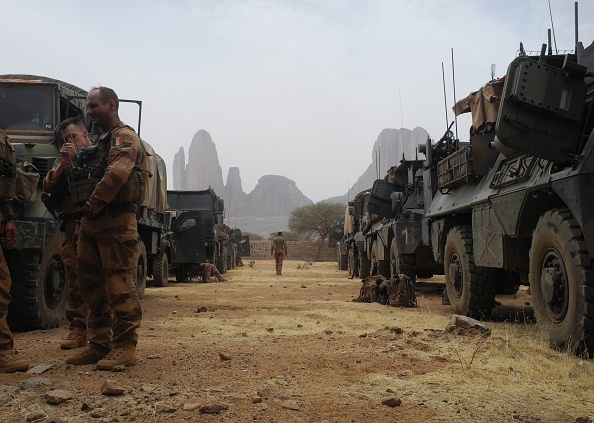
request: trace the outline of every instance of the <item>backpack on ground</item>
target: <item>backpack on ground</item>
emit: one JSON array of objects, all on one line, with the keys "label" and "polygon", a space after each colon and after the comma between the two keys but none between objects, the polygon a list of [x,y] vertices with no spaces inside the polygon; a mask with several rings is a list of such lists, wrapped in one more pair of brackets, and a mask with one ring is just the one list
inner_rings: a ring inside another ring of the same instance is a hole
[{"label": "backpack on ground", "polygon": [[415,291],[415,287],[411,279],[407,276],[403,274],[397,274],[392,280],[392,286],[389,293],[388,302],[389,305],[395,307],[417,307],[417,301]]},{"label": "backpack on ground", "polygon": [[359,297],[352,301],[359,302],[363,302],[367,303],[378,302],[385,304],[385,299],[382,303],[382,299],[386,297],[381,292],[380,286],[385,280],[384,276],[379,275],[375,276],[370,276],[362,280],[362,285],[360,291]]}]

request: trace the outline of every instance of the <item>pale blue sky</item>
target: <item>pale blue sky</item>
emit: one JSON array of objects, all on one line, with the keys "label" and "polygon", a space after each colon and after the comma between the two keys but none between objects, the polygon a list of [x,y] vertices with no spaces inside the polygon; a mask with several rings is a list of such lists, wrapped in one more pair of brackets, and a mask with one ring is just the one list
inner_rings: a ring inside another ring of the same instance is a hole
[{"label": "pale blue sky", "polygon": [[[463,0],[449,1],[427,0],[339,0],[119,1],[85,2],[81,1],[1,0],[2,22],[0,26],[0,73],[36,74],[63,80],[85,89],[99,84],[114,88],[120,97],[143,100],[142,135],[166,161],[171,170],[174,155],[182,145],[187,152],[193,135],[202,128],[210,133],[216,145],[224,179],[230,166],[239,166],[245,192],[250,192],[262,175],[277,174],[293,179],[304,194],[315,201],[346,193],[347,181],[352,184],[371,162],[372,145],[383,128],[423,127],[435,138],[440,138],[446,127],[441,64],[445,65],[448,109],[453,104],[451,54],[454,49],[457,98],[462,98],[489,80],[492,62],[497,66],[496,76],[502,76],[522,41],[526,49],[539,50],[551,25],[548,0]],[[574,49],[574,1],[551,0],[558,49]],[[587,46],[594,39],[593,0],[580,1],[580,38]],[[459,138],[465,139],[471,120],[465,118],[458,121]]]}]

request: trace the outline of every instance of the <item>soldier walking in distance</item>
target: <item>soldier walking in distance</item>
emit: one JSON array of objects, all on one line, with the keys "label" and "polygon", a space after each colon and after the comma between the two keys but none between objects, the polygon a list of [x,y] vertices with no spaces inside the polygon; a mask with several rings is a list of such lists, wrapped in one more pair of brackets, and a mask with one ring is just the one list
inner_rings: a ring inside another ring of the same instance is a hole
[{"label": "soldier walking in distance", "polygon": [[133,279],[133,272],[136,266],[138,236],[136,210],[144,197],[144,177],[140,169],[143,153],[138,135],[121,121],[118,114],[119,100],[115,92],[108,87],[97,87],[90,90],[86,100],[86,111],[95,126],[101,128],[103,133],[99,138],[92,154],[81,154],[80,166],[81,172],[73,172],[69,179],[71,194],[81,202],[87,197],[80,210],[84,216],[81,222],[78,249],[78,265],[80,292],[90,308],[88,328],[88,345],[66,359],[67,363],[78,365],[97,363],[97,369],[110,370],[117,366],[131,366],[136,364],[137,330],[141,323],[142,311]]},{"label": "soldier walking in distance", "polygon": [[85,346],[87,342],[87,323],[89,308],[80,295],[77,265],[77,244],[79,233],[79,218],[77,214],[79,207],[74,204],[68,190],[65,168],[75,162],[80,149],[92,145],[83,121],[76,117],[63,121],[60,126],[65,142],[60,149],[60,153],[53,166],[46,176],[43,182],[44,191],[52,193],[52,203],[61,214],[63,221],[61,229],[65,236],[61,252],[61,257],[65,266],[69,290],[67,300],[66,317],[69,322],[69,333],[67,337],[59,346],[63,349],[72,349]]},{"label": "soldier walking in distance", "polygon": [[284,257],[287,255],[287,245],[285,240],[283,236],[282,237],[282,232],[278,232],[277,237],[275,237],[272,243],[271,250],[271,254],[275,257],[276,267],[276,274],[281,276],[282,272],[282,266]]}]

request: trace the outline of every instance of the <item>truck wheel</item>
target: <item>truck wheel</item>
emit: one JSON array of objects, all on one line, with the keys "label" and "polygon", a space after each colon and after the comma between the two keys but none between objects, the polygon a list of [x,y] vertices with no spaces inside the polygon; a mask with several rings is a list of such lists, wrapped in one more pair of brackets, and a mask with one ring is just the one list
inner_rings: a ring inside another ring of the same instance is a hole
[{"label": "truck wheel", "polygon": [[[18,330],[24,330],[47,329],[57,327],[65,316],[68,289],[65,268],[60,256],[63,239],[63,234],[58,231],[51,236],[42,252],[35,250],[11,251],[9,264],[11,272],[12,283],[11,292],[12,300],[9,306],[8,319],[11,328]],[[38,260],[41,253],[41,261]]]},{"label": "truck wheel", "polygon": [[469,225],[461,225],[451,229],[447,236],[444,257],[445,282],[449,300],[452,308],[455,313],[479,319],[489,317],[493,308],[495,296],[495,273],[494,269],[475,265],[472,250],[472,233]]},{"label": "truck wheel", "polygon": [[369,276],[370,276],[371,263],[365,251],[360,251],[359,254],[359,277],[363,279]]},{"label": "truck wheel", "polygon": [[349,268],[349,262],[348,264],[349,259],[347,255],[348,254],[341,254],[340,246],[337,246],[337,254],[338,270],[348,270]]},{"label": "truck wheel", "polygon": [[139,299],[143,297],[145,290],[146,286],[147,268],[147,262],[146,251],[144,243],[142,240],[139,240],[137,244],[137,261],[136,266],[134,270],[134,274],[133,279]]},{"label": "truck wheel", "polygon": [[586,298],[587,293],[594,288],[594,271],[590,265],[591,259],[585,243],[582,231],[568,209],[550,210],[541,216],[534,231],[529,256],[529,279],[533,307],[538,324],[554,345],[559,348],[581,351],[594,351],[594,297]]},{"label": "truck wheel", "polygon": [[356,256],[353,249],[349,248],[347,255],[348,259],[348,274],[350,279],[357,278],[359,277],[359,275],[358,256]]},{"label": "truck wheel", "polygon": [[220,274],[222,274],[226,273],[227,269],[227,253],[226,248],[223,248],[221,255],[216,257],[216,266]]},{"label": "truck wheel", "polygon": [[159,287],[165,287],[168,285],[169,267],[168,257],[165,251],[160,251],[157,255],[154,260],[153,267],[153,278],[154,286]]}]

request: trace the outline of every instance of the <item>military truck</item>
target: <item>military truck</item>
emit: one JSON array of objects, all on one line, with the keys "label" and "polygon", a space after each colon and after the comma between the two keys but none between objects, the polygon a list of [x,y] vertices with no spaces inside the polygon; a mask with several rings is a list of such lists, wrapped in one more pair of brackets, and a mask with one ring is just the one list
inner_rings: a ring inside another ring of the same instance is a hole
[{"label": "military truck", "polygon": [[229,233],[224,224],[224,201],[215,192],[212,188],[199,191],[187,191],[171,190],[167,191],[168,212],[170,216],[170,226],[166,236],[167,245],[165,250],[169,258],[170,269],[178,282],[198,281],[202,273],[196,268],[196,264],[205,262],[214,263],[221,274],[227,273],[228,259],[227,249],[229,238]]},{"label": "military truck", "polygon": [[489,316],[494,305],[494,295],[499,284],[529,284],[533,307],[539,325],[555,346],[591,354],[594,350],[594,213],[592,189],[594,178],[594,44],[586,48],[576,41],[576,53],[562,55],[546,53],[546,45],[537,56],[523,52],[511,62],[503,79],[491,81],[454,106],[457,113],[471,111],[473,120],[469,143],[458,143],[451,134],[444,143],[451,147],[446,157],[435,155],[430,140],[425,147],[426,157],[424,178],[427,209],[423,234],[423,242],[430,243],[436,262],[443,264],[448,297],[454,312],[480,318]]},{"label": "military truck", "polygon": [[391,167],[384,178],[375,181],[371,191],[368,207],[368,212],[380,218],[373,221],[370,228],[365,234],[365,242],[372,271],[387,278],[391,278],[398,274],[405,274],[414,282],[417,276],[423,278],[429,278],[440,271],[434,260],[430,245],[422,241],[422,220],[425,214],[424,206],[423,163],[422,159],[407,160],[403,157],[398,166]]},{"label": "military truck", "polygon": [[[34,201],[24,202],[15,201],[13,206],[19,235],[17,242],[13,246],[2,245],[12,275],[11,302],[8,316],[11,327],[21,330],[44,329],[58,326],[65,315],[67,287],[65,270],[60,256],[63,234],[59,231],[60,219],[49,212],[42,201],[42,181],[58,156],[62,140],[61,133],[57,129],[58,123],[69,117],[79,117],[84,121],[86,91],[62,81],[40,75],[0,75],[0,136],[7,137],[12,143],[18,160],[38,172],[39,177]],[[139,228],[143,242],[139,243],[139,260],[137,268],[139,294],[142,294],[147,271],[148,257],[156,256],[161,229],[162,212],[145,205],[140,213]],[[165,178],[165,167],[161,160],[154,173],[164,184]]]}]

